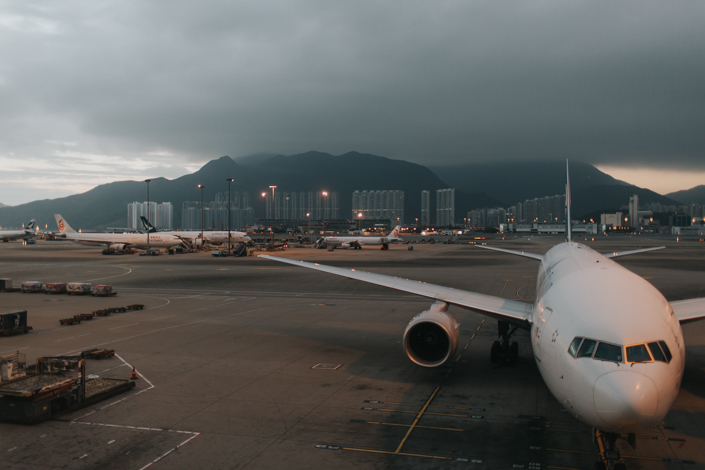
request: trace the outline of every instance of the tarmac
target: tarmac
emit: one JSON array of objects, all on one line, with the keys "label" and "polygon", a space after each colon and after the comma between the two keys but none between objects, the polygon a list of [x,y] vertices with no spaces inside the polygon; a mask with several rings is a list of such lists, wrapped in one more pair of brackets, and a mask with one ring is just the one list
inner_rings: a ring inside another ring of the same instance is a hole
[{"label": "tarmac", "polygon": [[[504,368],[490,364],[490,348],[498,333],[495,321],[453,306],[448,310],[461,324],[459,349],[449,363],[433,370],[416,366],[406,357],[400,340],[409,320],[432,305],[429,300],[359,282],[257,258],[216,258],[204,253],[142,257],[136,255],[102,256],[100,248],[40,240],[35,246],[0,242],[0,277],[21,281],[110,283],[117,294],[116,298],[0,292],[0,312],[27,309],[30,334],[0,338],[0,355],[20,351],[30,363],[38,357],[70,354],[97,347],[116,350],[115,358],[88,361],[88,373],[107,378],[129,378],[133,365],[140,377],[134,390],[101,403],[34,426],[0,423],[0,466],[4,469],[249,469],[498,469],[594,469],[599,455],[590,429],[564,411],[545,386],[535,365],[527,331],[514,336],[520,347],[518,365]],[[323,250],[293,248],[270,254],[409,278],[516,300],[534,301],[537,262],[466,245],[391,245],[389,250]],[[662,425],[639,436],[636,450],[620,440],[622,456],[630,469],[704,469],[705,460],[705,321],[683,326],[687,347],[686,371],[678,399]],[[619,259],[621,264],[647,279],[670,300],[705,296],[705,242],[623,236],[576,240],[605,253],[666,244],[668,249]],[[549,237],[500,238],[479,242],[542,253],[562,240]],[[59,320],[82,312],[143,303],[146,309],[100,317],[71,326],[60,326]]]}]

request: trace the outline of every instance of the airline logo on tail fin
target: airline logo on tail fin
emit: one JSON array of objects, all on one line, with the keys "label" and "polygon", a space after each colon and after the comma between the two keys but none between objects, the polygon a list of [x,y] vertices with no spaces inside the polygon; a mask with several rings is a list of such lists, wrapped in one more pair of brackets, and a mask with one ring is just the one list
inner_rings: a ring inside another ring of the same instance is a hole
[{"label": "airline logo on tail fin", "polygon": [[140,217],[145,228],[148,232],[148,233],[152,233],[157,232],[157,229],[148,221],[146,217],[142,216],[140,216]]},{"label": "airline logo on tail fin", "polygon": [[25,228],[25,231],[32,231],[34,227],[35,223],[35,219],[31,219],[31,220],[27,225]]},{"label": "airline logo on tail fin", "polygon": [[55,214],[55,219],[57,223],[60,233],[75,233],[75,232],[68,224],[63,218],[60,214]]},{"label": "airline logo on tail fin", "polygon": [[402,226],[398,225],[393,229],[392,234],[392,238],[399,238],[401,227]]}]

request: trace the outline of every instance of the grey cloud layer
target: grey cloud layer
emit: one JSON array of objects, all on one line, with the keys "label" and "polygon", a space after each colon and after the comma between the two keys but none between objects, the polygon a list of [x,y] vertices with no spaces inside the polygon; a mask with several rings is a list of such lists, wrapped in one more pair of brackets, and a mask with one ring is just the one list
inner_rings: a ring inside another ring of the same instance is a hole
[{"label": "grey cloud layer", "polygon": [[57,129],[71,122],[76,130],[71,137],[91,144],[91,151],[136,153],[164,149],[195,161],[227,154],[237,156],[261,151],[292,153],[313,149],[341,153],[352,149],[425,163],[474,159],[575,158],[596,163],[618,163],[705,169],[705,2],[573,2],[553,1],[341,2],[288,0],[277,2],[8,2],[0,23],[0,125],[4,149],[50,153],[50,146],[38,146],[37,140],[63,140]]}]

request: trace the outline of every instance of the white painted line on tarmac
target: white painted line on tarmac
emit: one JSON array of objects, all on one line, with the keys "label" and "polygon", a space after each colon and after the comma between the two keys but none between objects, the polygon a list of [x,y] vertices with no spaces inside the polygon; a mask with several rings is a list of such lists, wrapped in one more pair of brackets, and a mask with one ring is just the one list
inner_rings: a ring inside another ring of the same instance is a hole
[{"label": "white painted line on tarmac", "polygon": [[67,340],[73,339],[76,337],[74,336],[75,337],[70,337],[57,340],[54,342],[59,342]]},{"label": "white painted line on tarmac", "polygon": [[115,442],[115,440],[112,440],[107,443],[109,445]]},{"label": "white painted line on tarmac", "polygon": [[117,327],[111,328],[108,330],[113,330],[122,328],[130,326],[133,326],[138,324],[140,323],[132,323],[134,324],[130,324]]},{"label": "white painted line on tarmac", "polygon": [[121,367],[125,367],[127,365],[123,363],[123,364],[120,365],[115,367],[109,368],[98,372],[95,374],[101,374],[101,373],[116,369]]},{"label": "white painted line on tarmac", "polygon": [[4,355],[6,353],[13,352],[29,348],[30,347],[21,347],[23,348],[18,348],[5,351],[1,353],[0,354],[0,355]]},{"label": "white painted line on tarmac", "polygon": [[200,308],[202,309],[193,310],[186,313],[192,313],[198,311],[205,310],[208,308]]}]

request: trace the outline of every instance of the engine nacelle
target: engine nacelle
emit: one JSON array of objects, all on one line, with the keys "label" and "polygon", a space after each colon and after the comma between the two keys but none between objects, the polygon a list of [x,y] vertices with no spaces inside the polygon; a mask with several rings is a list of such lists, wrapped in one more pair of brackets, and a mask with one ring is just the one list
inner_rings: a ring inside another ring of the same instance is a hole
[{"label": "engine nacelle", "polygon": [[113,251],[114,252],[118,252],[118,253],[123,251],[125,247],[125,244],[121,244],[116,243],[109,245],[109,250]]},{"label": "engine nacelle", "polygon": [[459,325],[454,318],[446,313],[449,304],[443,302],[435,302],[430,309],[421,313],[413,318],[408,325],[403,336],[403,343],[405,351],[410,359],[417,364],[424,367],[436,367],[442,365],[450,359],[456,350],[459,342]]}]

